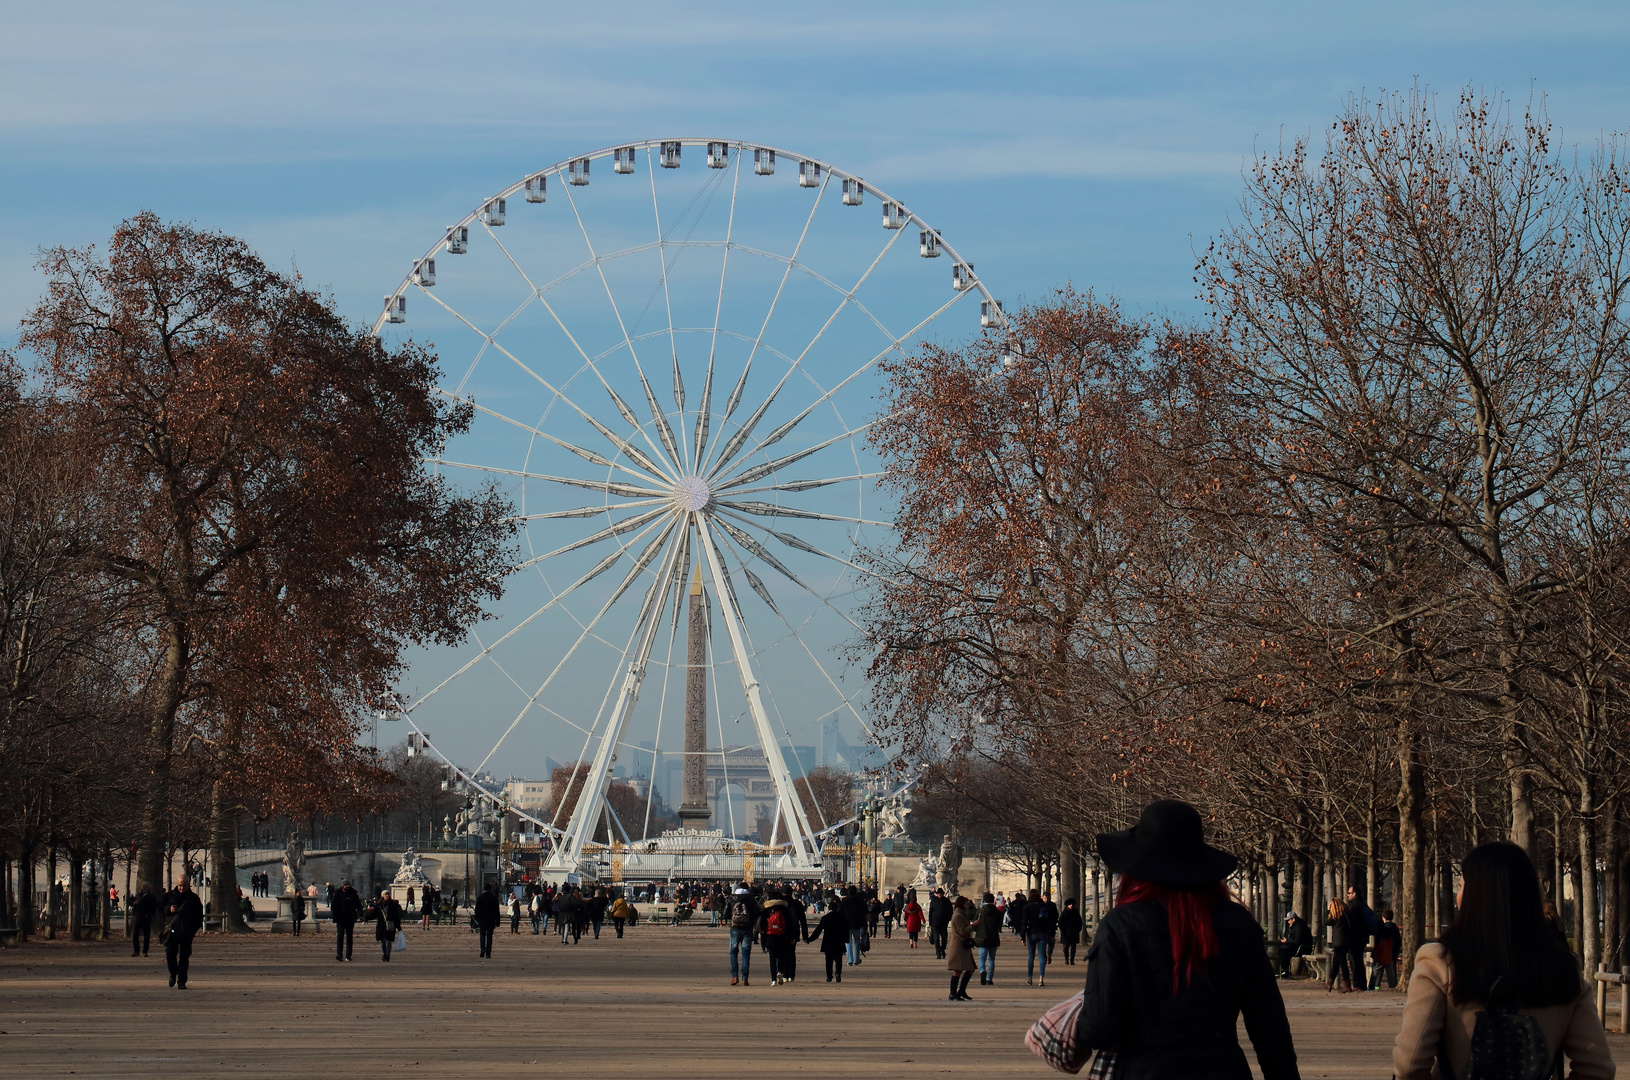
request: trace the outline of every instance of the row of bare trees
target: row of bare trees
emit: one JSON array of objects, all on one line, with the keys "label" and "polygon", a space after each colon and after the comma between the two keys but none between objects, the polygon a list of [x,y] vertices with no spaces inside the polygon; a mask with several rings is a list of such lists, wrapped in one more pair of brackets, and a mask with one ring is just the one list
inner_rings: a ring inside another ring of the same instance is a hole
[{"label": "row of bare trees", "polygon": [[1018,776],[1013,821],[1086,847],[1095,831],[1127,824],[1148,797],[1178,794],[1207,809],[1217,833],[1243,856],[1253,892],[1293,886],[1300,907],[1353,879],[1396,909],[1409,955],[1447,914],[1445,866],[1471,842],[1504,835],[1530,849],[1552,879],[1574,882],[1577,945],[1587,966],[1619,959],[1625,856],[1625,644],[1630,612],[1630,322],[1630,185],[1616,140],[1564,154],[1540,107],[1518,117],[1504,102],[1467,93],[1443,114],[1420,93],[1354,102],[1333,124],[1319,154],[1303,140],[1257,159],[1231,224],[1200,256],[1195,275],[1210,317],[1186,324],[1130,318],[1113,303],[1067,289],[964,350],[928,348],[892,365],[889,408],[874,434],[899,500],[899,548],[873,553],[884,584],[869,614],[867,647],[881,705],[901,746],[930,757],[979,760]]},{"label": "row of bare trees", "polygon": [[[0,644],[6,671],[0,690],[0,752],[9,781],[0,790],[0,843],[28,879],[41,845],[135,856],[140,879],[162,888],[162,866],[202,804],[215,872],[213,910],[235,916],[233,854],[241,819],[366,809],[390,798],[391,778],[357,738],[397,674],[406,645],[457,640],[501,589],[514,527],[507,502],[493,489],[466,496],[451,491],[423,465],[470,417],[435,395],[436,358],[412,344],[390,352],[293,277],[270,270],[242,241],[141,215],[121,225],[106,250],[50,250],[40,259],[48,291],[24,321],[18,356],[0,356]],[[16,887],[22,906],[34,896],[31,880]]]}]

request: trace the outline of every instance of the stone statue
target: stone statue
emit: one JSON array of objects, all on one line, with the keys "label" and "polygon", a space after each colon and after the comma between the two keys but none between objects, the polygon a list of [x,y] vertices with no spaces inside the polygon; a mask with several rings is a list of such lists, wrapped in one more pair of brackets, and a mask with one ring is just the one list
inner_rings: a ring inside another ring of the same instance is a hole
[{"label": "stone statue", "polygon": [[392,887],[421,887],[430,884],[417,855],[410,847],[404,853],[401,865],[392,882]]},{"label": "stone statue", "polygon": [[286,843],[282,863],[282,869],[284,881],[284,894],[293,895],[302,891],[306,846],[296,827],[291,833]]},{"label": "stone statue", "polygon": [[938,875],[939,885],[945,889],[948,896],[958,896],[958,887],[959,871],[963,856],[962,847],[956,843],[951,835],[947,834],[944,838],[939,858]]},{"label": "stone statue", "polygon": [[936,884],[939,866],[939,860],[935,855],[929,854],[919,860],[919,867],[915,877],[908,885],[912,888],[932,889]]},{"label": "stone statue", "polygon": [[910,811],[899,796],[886,801],[879,812],[880,828],[878,839],[891,839],[902,838],[907,835],[906,818]]}]

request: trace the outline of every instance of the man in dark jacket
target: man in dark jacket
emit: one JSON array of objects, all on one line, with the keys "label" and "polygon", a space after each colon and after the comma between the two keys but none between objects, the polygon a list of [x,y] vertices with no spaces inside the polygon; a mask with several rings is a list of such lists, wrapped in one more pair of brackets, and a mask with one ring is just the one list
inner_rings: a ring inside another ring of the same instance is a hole
[{"label": "man in dark jacket", "polygon": [[474,915],[479,933],[479,956],[483,958],[491,958],[494,933],[501,920],[500,904],[490,883],[475,903]]},{"label": "man in dark jacket", "polygon": [[948,928],[954,905],[945,895],[943,888],[936,888],[930,900],[927,916],[930,933],[930,940],[936,950],[936,959],[945,959],[948,941]]},{"label": "man in dark jacket", "polygon": [[854,886],[847,886],[840,907],[850,934],[848,957],[850,965],[859,965],[862,960],[861,943],[866,934],[868,907],[866,899],[859,894]]},{"label": "man in dark jacket", "polygon": [[348,880],[335,893],[331,903],[331,914],[336,934],[336,961],[352,961],[352,956],[355,925],[361,915],[363,906],[359,895]]},{"label": "man in dark jacket", "polygon": [[760,917],[760,907],[754,899],[748,884],[744,881],[737,886],[730,897],[730,905],[727,911],[729,934],[731,985],[749,985],[748,977],[752,945]]},{"label": "man in dark jacket", "polygon": [[1289,978],[1291,965],[1295,957],[1305,955],[1311,951],[1312,937],[1310,928],[1305,920],[1293,910],[1286,915],[1285,935],[1279,939],[1279,978]]},{"label": "man in dark jacket", "polygon": [[149,883],[141,882],[135,901],[129,905],[127,917],[133,919],[131,935],[132,949],[132,956],[148,956],[153,920],[158,908],[158,903]]},{"label": "man in dark jacket", "polygon": [[163,932],[170,987],[186,990],[194,936],[202,929],[204,921],[203,906],[197,895],[191,891],[189,877],[183,875],[177,879],[175,888],[166,895],[161,904],[164,916]]},{"label": "man in dark jacket", "polygon": [[1355,991],[1364,990],[1368,984],[1363,967],[1363,955],[1372,935],[1379,929],[1379,920],[1359,895],[1355,887],[1349,886],[1347,890],[1347,911],[1349,956],[1352,964],[1352,984]]},{"label": "man in dark jacket", "polygon": [[1037,889],[1031,889],[1029,898],[1023,910],[1022,936],[1027,945],[1027,985],[1033,985],[1036,963],[1038,956],[1040,961],[1040,985],[1045,986],[1045,971],[1058,925],[1058,911],[1050,896],[1043,898]]}]

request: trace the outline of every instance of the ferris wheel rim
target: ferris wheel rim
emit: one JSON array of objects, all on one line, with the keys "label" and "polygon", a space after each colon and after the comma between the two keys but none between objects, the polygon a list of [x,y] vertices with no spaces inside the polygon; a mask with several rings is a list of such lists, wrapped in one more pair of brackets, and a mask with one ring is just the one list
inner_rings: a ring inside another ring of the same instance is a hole
[{"label": "ferris wheel rim", "polygon": [[[736,152],[759,150],[768,151],[790,162],[814,164],[830,176],[857,182],[884,203],[892,203],[905,213],[903,229],[908,225],[933,234],[953,265],[972,267],[945,238],[944,234],[906,204],[859,176],[821,159],[767,144],[748,141],[690,136],[686,137],[649,139],[614,144],[558,161],[542,169],[527,172],[518,180],[478,202],[476,206],[448,227],[414,263],[389,297],[394,300],[414,288],[429,293],[414,280],[419,266],[436,255],[450,230],[479,222],[482,211],[493,201],[507,198],[524,190],[528,181],[538,177],[568,175],[572,162],[601,160],[627,148],[649,151],[666,143],[678,143],[682,146],[724,144]],[[984,301],[996,304],[998,299],[989,292],[981,278],[973,273],[968,290],[977,291]],[[374,320],[369,334],[377,338],[387,324],[387,313],[381,312]],[[642,251],[673,246],[675,242],[659,239],[636,246]],[[1008,317],[997,308],[996,318],[1003,329],[1009,325]],[[596,256],[573,273],[603,261],[607,256]]]}]

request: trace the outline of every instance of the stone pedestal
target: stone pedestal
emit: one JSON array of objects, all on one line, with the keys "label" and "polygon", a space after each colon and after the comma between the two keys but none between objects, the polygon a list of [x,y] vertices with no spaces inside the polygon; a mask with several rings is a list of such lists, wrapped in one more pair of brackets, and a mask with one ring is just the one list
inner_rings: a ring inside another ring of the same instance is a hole
[{"label": "stone pedestal", "polygon": [[[270,933],[293,933],[293,902],[295,898],[292,894],[278,894],[275,898],[278,906],[277,913],[270,926]],[[318,903],[321,898],[305,897],[306,911],[302,933],[319,933],[320,929],[317,916]]]}]

